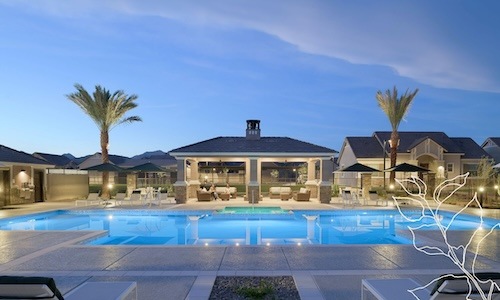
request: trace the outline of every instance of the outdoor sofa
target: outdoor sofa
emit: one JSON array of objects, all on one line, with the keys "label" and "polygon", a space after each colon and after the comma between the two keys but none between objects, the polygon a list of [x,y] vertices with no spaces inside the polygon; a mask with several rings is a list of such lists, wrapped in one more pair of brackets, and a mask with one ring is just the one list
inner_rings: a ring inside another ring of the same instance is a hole
[{"label": "outdoor sofa", "polygon": [[270,187],[269,190],[269,198],[274,199],[278,199],[282,198],[282,194],[286,195],[288,198],[288,199],[292,197],[292,192],[291,187]]}]

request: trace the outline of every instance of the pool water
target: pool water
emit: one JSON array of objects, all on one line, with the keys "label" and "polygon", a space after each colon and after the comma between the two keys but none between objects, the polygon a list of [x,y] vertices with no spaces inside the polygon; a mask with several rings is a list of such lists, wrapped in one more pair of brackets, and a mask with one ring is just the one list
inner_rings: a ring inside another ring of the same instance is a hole
[{"label": "pool water", "polygon": [[223,214],[285,214],[290,212],[289,210],[285,210],[280,207],[255,207],[251,206],[253,207],[226,207],[220,210],[217,210],[216,213]]},{"label": "pool water", "polygon": [[[313,244],[317,245],[348,244],[410,244],[411,240],[397,234],[399,229],[406,229],[407,224],[397,210],[358,210],[346,211],[300,210],[275,213],[275,208],[269,208],[253,214],[237,208],[238,212],[224,213],[210,211],[118,210],[65,210],[0,220],[0,230],[104,230],[105,232],[101,238],[87,242],[90,245],[259,245]],[[477,229],[477,218],[470,216],[455,220],[453,229],[458,230]],[[499,220],[490,219],[486,226],[493,226]],[[451,219],[452,214],[443,213],[443,220]]]}]

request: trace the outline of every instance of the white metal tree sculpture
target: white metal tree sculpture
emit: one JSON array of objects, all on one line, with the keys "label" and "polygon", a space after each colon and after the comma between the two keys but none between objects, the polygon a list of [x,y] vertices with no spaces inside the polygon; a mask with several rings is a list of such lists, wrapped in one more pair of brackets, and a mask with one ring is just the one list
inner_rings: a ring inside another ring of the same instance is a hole
[{"label": "white metal tree sculpture", "polygon": [[[469,173],[444,181],[435,188],[431,200],[426,200],[427,190],[427,186],[419,177],[413,177],[410,179],[396,180],[409,196],[402,197],[393,197],[399,212],[405,220],[420,224],[416,226],[408,226],[413,238],[413,245],[416,250],[431,256],[444,256],[450,259],[460,270],[463,273],[459,275],[450,274],[446,274],[436,278],[424,286],[417,288],[408,291],[419,299],[415,292],[425,289],[434,284],[440,279],[452,277],[457,278],[466,279],[469,286],[469,290],[466,299],[470,299],[471,292],[477,290],[482,300],[491,300],[494,292],[498,292],[500,289],[499,285],[492,280],[481,280],[476,273],[476,260],[482,243],[495,229],[500,228],[500,222],[488,229],[483,228],[483,210],[477,198],[477,192],[473,197],[464,207],[454,214],[450,222],[445,224],[440,213],[442,207],[453,195],[456,192],[466,184]],[[478,228],[474,230],[468,242],[464,245],[453,245],[448,236],[448,230],[452,228],[457,217],[474,204],[478,207],[480,212]],[[443,245],[421,245],[416,243],[416,232],[426,228],[438,229],[442,236]],[[421,213],[409,213],[401,208],[401,204],[410,202],[421,209]],[[489,287],[488,292],[483,291],[485,285]],[[409,187],[416,188],[416,192],[410,191]],[[478,240],[474,250],[473,240]]]}]

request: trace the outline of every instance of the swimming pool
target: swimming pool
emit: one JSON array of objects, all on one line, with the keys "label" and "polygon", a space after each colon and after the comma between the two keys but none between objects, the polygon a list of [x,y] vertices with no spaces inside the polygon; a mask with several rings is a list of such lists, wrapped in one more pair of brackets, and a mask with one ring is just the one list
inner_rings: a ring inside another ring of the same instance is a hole
[{"label": "swimming pool", "polygon": [[[412,241],[397,234],[398,229],[405,229],[407,225],[397,210],[355,210],[345,211],[317,210],[298,210],[275,214],[272,210],[255,214],[247,213],[233,213],[225,214],[215,211],[115,210],[62,210],[49,213],[36,214],[0,220],[0,230],[104,230],[105,234],[100,238],[86,243],[90,245],[245,245],[327,244],[408,244]],[[455,230],[477,229],[477,220],[474,216],[463,216],[453,224]],[[493,226],[498,220],[486,220],[486,226]],[[452,218],[452,214],[444,212],[442,214],[444,220]]]}]

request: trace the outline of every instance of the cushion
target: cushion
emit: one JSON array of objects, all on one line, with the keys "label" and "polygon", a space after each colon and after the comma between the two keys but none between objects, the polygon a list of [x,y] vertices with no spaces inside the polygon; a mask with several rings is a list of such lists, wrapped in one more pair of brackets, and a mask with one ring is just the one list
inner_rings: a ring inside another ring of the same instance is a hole
[{"label": "cushion", "polygon": [[279,187],[270,187],[269,192],[275,194],[276,194],[281,192],[281,188]]},{"label": "cushion", "polygon": [[300,188],[299,193],[307,193],[307,189],[305,188]]},{"label": "cushion", "polygon": [[281,187],[281,193],[290,193],[291,191],[291,187]]}]

